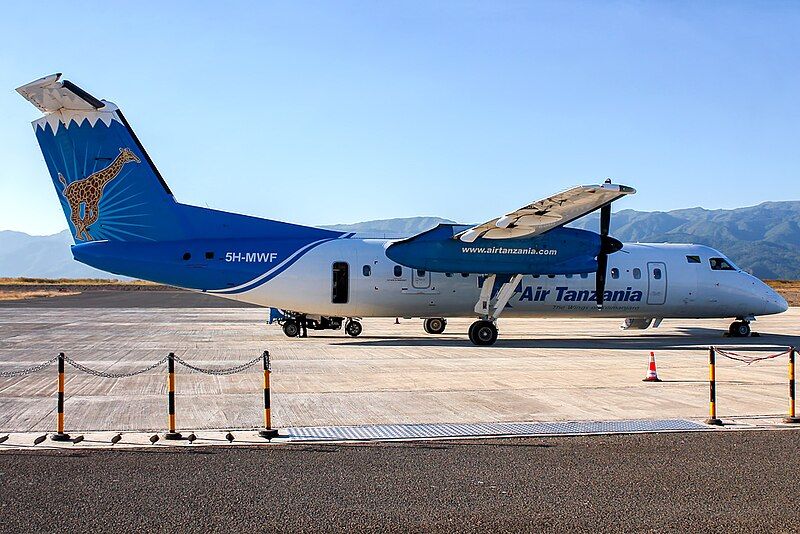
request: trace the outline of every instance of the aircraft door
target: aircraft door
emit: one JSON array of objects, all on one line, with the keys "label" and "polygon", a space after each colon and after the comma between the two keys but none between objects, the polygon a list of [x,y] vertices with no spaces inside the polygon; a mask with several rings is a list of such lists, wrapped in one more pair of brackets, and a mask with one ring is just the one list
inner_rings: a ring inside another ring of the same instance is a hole
[{"label": "aircraft door", "polygon": [[647,304],[654,305],[660,305],[665,303],[667,287],[667,276],[665,263],[659,262],[648,262],[648,287]]},{"label": "aircraft door", "polygon": [[339,261],[332,264],[332,282],[331,301],[335,304],[346,304],[349,302],[350,284],[349,267],[348,263]]},{"label": "aircraft door", "polygon": [[412,269],[412,287],[419,289],[425,289],[429,288],[431,281],[431,275],[430,271],[419,269]]}]

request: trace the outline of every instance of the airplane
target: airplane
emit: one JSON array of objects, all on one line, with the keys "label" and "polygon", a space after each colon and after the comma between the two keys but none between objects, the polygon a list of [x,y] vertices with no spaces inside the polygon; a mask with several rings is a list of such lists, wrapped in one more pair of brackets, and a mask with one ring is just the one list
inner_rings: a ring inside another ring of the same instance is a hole
[{"label": "airplane", "polygon": [[[728,331],[731,336],[748,336],[755,316],[786,312],[787,302],[762,281],[740,269],[721,252],[703,245],[622,243],[609,235],[612,203],[635,192],[634,188],[609,182],[574,187],[477,225],[444,224],[405,239],[362,239],[351,233],[281,222],[179,203],[119,108],[112,102],[98,99],[56,73],[19,87],[17,91],[45,115],[31,123],[76,243],[70,247],[75,260],[108,272],[272,308],[270,315],[289,337],[305,337],[308,330],[342,329],[353,338],[362,333],[362,317],[421,317],[427,334],[442,334],[450,317],[476,317],[467,334],[474,345],[487,346],[496,343],[498,317],[596,317],[624,319],[624,329],[657,327],[664,318],[735,318]],[[566,224],[600,209],[599,233],[570,227]]]}]

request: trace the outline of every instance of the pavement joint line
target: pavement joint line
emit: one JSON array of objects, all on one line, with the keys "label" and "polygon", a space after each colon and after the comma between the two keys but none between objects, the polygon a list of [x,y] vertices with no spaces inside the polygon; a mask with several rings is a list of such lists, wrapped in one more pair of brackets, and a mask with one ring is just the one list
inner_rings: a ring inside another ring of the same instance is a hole
[{"label": "pavement joint line", "polygon": [[[70,442],[54,443],[49,441],[39,445],[32,445],[32,438],[44,434],[39,432],[9,433],[9,440],[0,445],[0,451],[108,450],[119,449],[128,450],[157,449],[161,450],[206,447],[274,446],[279,445],[304,444],[332,445],[362,443],[396,443],[456,440],[460,441],[523,438],[542,438],[650,434],[699,432],[780,431],[800,430],[800,427],[787,424],[744,424],[729,423],[723,427],[710,426],[691,419],[662,420],[598,421],[535,423],[503,423],[504,425],[577,423],[582,424],[606,424],[674,422],[684,424],[682,428],[675,427],[660,428],[653,426],[642,429],[612,430],[601,430],[578,432],[518,432],[471,434],[396,436],[370,437],[366,435],[359,437],[337,437],[323,438],[286,435],[285,431],[294,429],[281,429],[284,434],[268,442],[257,435],[258,429],[210,429],[196,430],[197,438],[193,445],[183,440],[150,444],[148,438],[157,431],[141,431],[123,432],[123,440],[115,445],[111,445],[108,438],[115,431],[92,431],[88,432],[70,431],[75,435],[85,435],[84,441],[78,446]],[[353,427],[304,427],[304,429],[365,429],[381,425],[364,425]],[[231,444],[222,437],[215,436],[229,430],[240,433]],[[451,426],[469,427],[475,425],[489,425],[494,423],[460,424],[447,424]],[[382,425],[388,427],[408,426],[413,427],[438,426],[434,425]]]}]

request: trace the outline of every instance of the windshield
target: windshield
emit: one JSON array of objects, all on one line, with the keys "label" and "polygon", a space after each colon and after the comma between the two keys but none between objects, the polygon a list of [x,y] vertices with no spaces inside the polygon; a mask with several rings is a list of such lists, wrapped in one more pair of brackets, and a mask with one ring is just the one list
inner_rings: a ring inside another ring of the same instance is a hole
[{"label": "windshield", "polygon": [[723,271],[733,271],[737,270],[735,266],[728,260],[724,258],[710,258],[709,262],[712,270]]}]

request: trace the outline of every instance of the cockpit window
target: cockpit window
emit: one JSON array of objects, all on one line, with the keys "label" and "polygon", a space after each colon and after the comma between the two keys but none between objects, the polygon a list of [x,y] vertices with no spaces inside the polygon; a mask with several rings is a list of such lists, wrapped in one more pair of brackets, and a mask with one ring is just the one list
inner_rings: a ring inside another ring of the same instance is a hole
[{"label": "cockpit window", "polygon": [[725,271],[734,271],[737,269],[733,265],[723,258],[710,258],[709,262],[712,270]]},{"label": "cockpit window", "polygon": [[688,263],[693,263],[697,264],[701,263],[701,261],[700,256],[694,255],[687,255],[686,258]]}]

